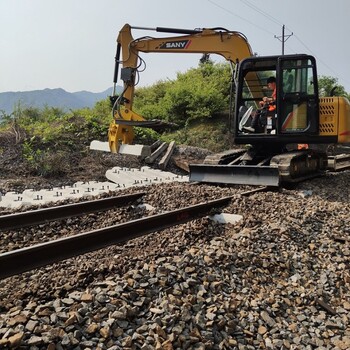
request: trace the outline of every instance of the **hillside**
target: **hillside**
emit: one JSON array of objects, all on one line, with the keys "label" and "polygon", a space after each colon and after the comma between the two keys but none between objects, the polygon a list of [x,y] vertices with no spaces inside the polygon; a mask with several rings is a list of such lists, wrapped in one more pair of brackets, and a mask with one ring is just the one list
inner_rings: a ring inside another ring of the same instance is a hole
[{"label": "hillside", "polygon": [[82,91],[70,93],[60,88],[52,89],[48,89],[20,92],[8,92],[0,93],[0,110],[8,114],[10,114],[15,106],[20,103],[22,107],[36,107],[41,108],[45,106],[61,108],[65,110],[82,108],[87,107],[93,107],[97,101],[104,99],[112,94],[112,87],[100,93],[95,93],[87,91]]}]

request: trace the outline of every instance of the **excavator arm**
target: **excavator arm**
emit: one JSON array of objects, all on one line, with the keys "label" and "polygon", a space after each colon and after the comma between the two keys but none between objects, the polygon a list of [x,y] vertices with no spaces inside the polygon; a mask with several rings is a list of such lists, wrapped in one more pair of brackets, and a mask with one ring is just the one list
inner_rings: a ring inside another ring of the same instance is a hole
[{"label": "excavator arm", "polygon": [[[132,27],[126,23],[119,33],[117,41],[117,45],[116,62],[114,76],[114,91],[112,99],[114,101],[112,112],[114,119],[110,126],[108,135],[109,145],[111,152],[118,152],[120,144],[132,144],[134,137],[133,126],[143,126],[152,128],[156,128],[162,125],[162,122],[155,120],[146,120],[140,115],[133,111],[134,90],[139,78],[139,71],[143,64],[143,60],[140,56],[139,52],[150,53],[188,53],[217,54],[223,57],[233,65],[235,65],[243,59],[253,55],[251,48],[246,38],[242,33],[219,28],[189,30],[185,29]],[[132,29],[152,30],[158,32],[179,34],[171,37],[154,38],[148,36],[134,39],[132,35]],[[122,94],[117,97],[115,92],[118,79],[119,69],[121,64],[120,75],[124,85]],[[247,85],[253,84],[256,77],[253,73],[247,80]]]}]

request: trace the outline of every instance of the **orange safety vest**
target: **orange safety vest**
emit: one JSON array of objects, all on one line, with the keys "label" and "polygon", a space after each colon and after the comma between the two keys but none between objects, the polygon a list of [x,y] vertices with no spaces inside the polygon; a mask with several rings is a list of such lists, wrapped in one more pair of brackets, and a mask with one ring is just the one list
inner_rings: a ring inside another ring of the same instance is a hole
[{"label": "orange safety vest", "polygon": [[[276,110],[276,106],[275,103],[273,103],[269,105],[269,109],[267,110],[271,111],[275,111]],[[275,102],[276,98],[276,87],[273,91],[273,92],[271,96]]]}]

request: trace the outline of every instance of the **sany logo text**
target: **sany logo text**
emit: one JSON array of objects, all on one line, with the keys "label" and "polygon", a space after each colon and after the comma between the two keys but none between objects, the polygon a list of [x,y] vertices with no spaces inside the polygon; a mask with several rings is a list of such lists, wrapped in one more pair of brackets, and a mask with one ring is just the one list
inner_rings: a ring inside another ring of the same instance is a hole
[{"label": "sany logo text", "polygon": [[159,45],[158,49],[187,49],[191,42],[190,40],[181,40],[177,41],[165,42],[160,45]]}]

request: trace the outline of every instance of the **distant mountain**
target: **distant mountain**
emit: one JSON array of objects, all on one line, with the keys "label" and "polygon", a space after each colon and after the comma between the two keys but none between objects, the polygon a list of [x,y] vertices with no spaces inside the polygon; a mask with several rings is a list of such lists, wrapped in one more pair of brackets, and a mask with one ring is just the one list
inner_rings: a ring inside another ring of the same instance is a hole
[{"label": "distant mountain", "polygon": [[[65,110],[82,108],[87,107],[93,107],[97,101],[103,100],[112,94],[112,88],[111,88],[99,93],[94,93],[86,91],[82,91],[71,93],[60,88],[52,89],[48,89],[41,90],[20,92],[8,92],[0,93],[0,110],[5,111],[8,115],[12,112],[14,108],[19,102],[22,107],[36,107],[41,108],[45,106],[61,108]],[[119,92],[123,89],[117,86],[117,91]]]}]

